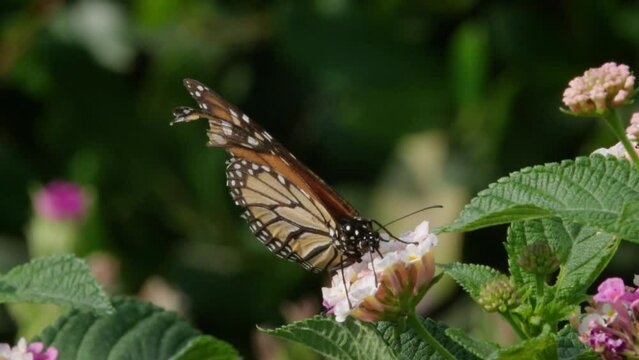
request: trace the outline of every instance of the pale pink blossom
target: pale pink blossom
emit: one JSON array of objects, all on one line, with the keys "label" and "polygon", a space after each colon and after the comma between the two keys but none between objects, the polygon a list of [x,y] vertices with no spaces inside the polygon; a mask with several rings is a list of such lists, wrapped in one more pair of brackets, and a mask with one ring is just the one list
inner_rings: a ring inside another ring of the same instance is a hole
[{"label": "pale pink blossom", "polygon": [[635,79],[627,65],[619,64],[612,62],[608,62],[597,68],[592,68],[588,70],[581,76],[574,79],[569,82],[569,87],[563,92],[563,103],[574,113],[585,115],[602,114],[610,107],[615,107],[625,104],[633,92]]},{"label": "pale pink blossom", "polygon": [[629,140],[634,141],[636,142],[639,137],[639,112],[634,112],[636,113],[633,113],[629,124],[627,128],[626,129],[626,133],[629,139]]},{"label": "pale pink blossom", "polygon": [[429,232],[429,226],[427,222],[422,222],[413,232],[409,232],[400,236],[401,240],[407,243],[394,240],[380,243],[379,249],[383,256],[374,254],[372,262],[369,257],[364,257],[360,263],[356,263],[344,269],[345,283],[339,270],[335,275],[330,287],[322,288],[324,303],[328,314],[334,314],[337,321],[344,321],[349,315],[361,320],[370,322],[387,319],[392,319],[404,314],[416,305],[424,294],[434,275],[434,261],[432,249],[437,244],[437,236]]}]

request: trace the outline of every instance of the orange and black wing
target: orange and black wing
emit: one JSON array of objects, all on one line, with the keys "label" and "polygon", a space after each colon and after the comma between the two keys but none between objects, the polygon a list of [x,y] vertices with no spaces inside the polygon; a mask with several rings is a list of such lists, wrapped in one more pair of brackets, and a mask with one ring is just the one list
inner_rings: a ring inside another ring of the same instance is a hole
[{"label": "orange and black wing", "polygon": [[243,215],[256,237],[278,256],[300,263],[305,268],[315,272],[338,267],[346,259],[335,244],[338,240],[338,220],[357,216],[355,209],[309,169],[299,161],[267,132],[245,114],[236,109],[204,85],[194,80],[185,80],[185,87],[197,102],[200,109],[181,107],[174,111],[175,123],[207,118],[209,124],[209,145],[226,149],[233,156],[227,163],[227,185],[236,204],[246,209]]}]

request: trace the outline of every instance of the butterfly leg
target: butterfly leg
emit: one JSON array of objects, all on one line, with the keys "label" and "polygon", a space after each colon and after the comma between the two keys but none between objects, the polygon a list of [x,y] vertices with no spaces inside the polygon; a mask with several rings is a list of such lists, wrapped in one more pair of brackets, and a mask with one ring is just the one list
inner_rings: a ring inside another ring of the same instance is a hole
[{"label": "butterfly leg", "polygon": [[[372,248],[370,252],[369,250],[370,257],[370,261],[372,269],[374,276],[375,283],[376,285],[378,284],[378,280],[376,271],[374,265],[373,251]],[[378,250],[377,250],[378,252],[380,251]]]},{"label": "butterfly leg", "polygon": [[349,309],[353,309],[352,304],[350,300],[349,293],[346,283],[346,281],[344,273],[344,260],[343,256],[340,256],[340,270],[342,279],[344,286],[346,297],[349,305]]}]

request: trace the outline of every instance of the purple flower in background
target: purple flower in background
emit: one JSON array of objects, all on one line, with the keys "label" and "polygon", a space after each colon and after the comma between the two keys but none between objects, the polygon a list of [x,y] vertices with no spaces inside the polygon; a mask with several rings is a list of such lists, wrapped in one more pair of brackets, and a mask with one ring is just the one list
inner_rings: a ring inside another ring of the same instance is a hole
[{"label": "purple flower in background", "polygon": [[53,181],[38,191],[35,196],[34,201],[34,206],[38,215],[44,218],[52,220],[71,220],[78,221],[82,219],[86,213],[87,209],[87,198],[81,188],[76,184],[70,182],[58,181]]}]

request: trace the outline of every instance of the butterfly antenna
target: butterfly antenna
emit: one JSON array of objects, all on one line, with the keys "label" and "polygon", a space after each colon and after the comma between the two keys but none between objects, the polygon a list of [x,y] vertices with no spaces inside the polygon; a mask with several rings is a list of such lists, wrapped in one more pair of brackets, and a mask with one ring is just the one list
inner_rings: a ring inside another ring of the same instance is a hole
[{"label": "butterfly antenna", "polygon": [[419,213],[423,211],[435,208],[443,208],[443,206],[441,205],[432,205],[434,206],[429,206],[412,212],[403,216],[400,217],[385,224],[382,226],[388,226],[399,221],[411,216]]},{"label": "butterfly antenna", "polygon": [[389,236],[397,241],[407,244],[417,244],[414,242],[407,242],[403,240],[402,240],[393,234],[383,225],[377,221],[376,220],[372,220],[372,222],[379,226],[382,229],[386,232]]}]

